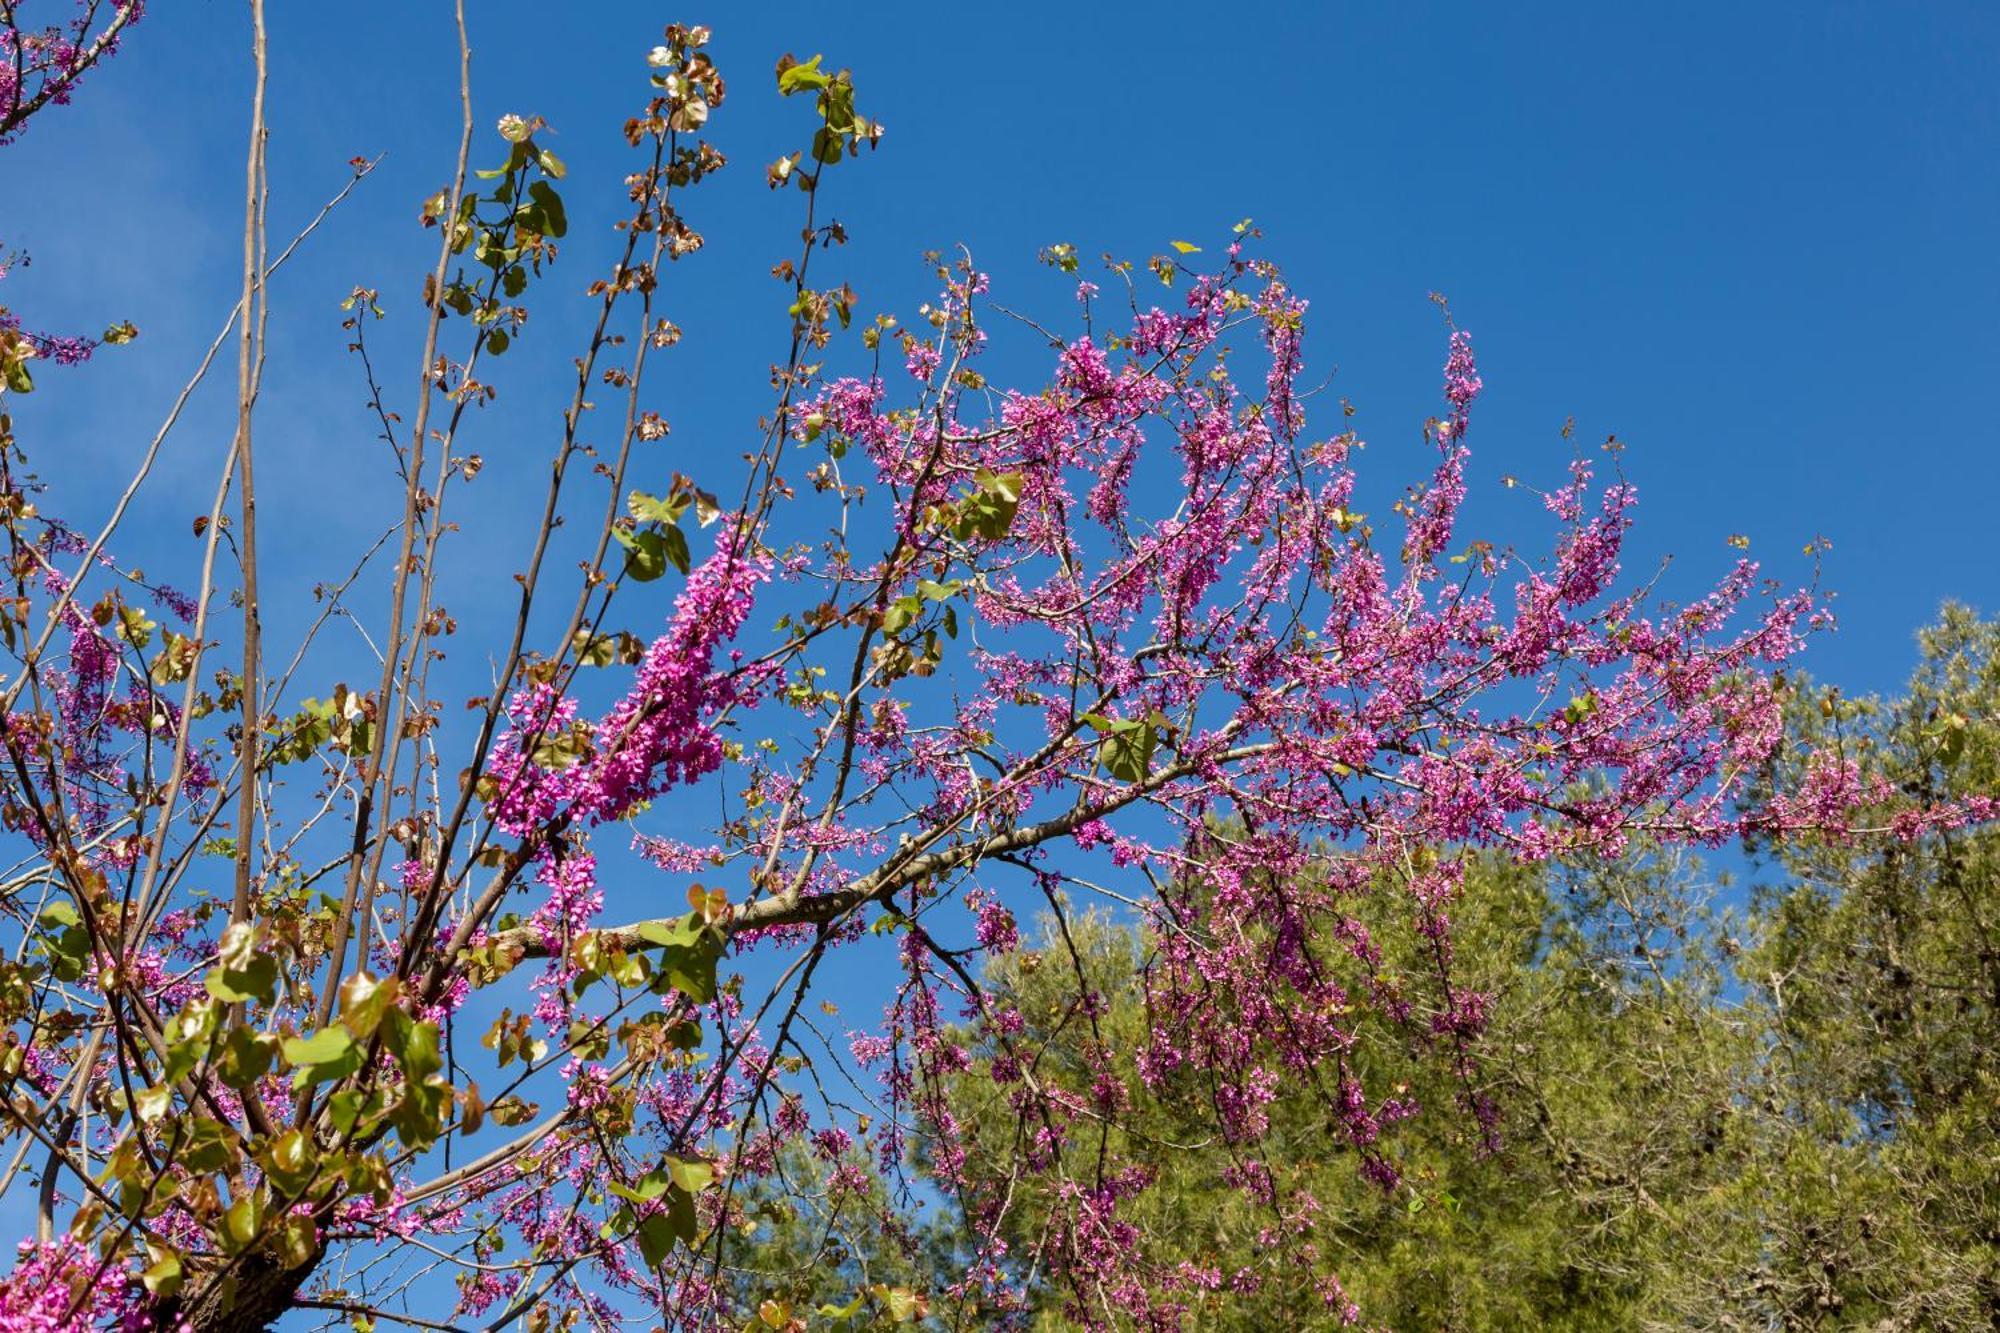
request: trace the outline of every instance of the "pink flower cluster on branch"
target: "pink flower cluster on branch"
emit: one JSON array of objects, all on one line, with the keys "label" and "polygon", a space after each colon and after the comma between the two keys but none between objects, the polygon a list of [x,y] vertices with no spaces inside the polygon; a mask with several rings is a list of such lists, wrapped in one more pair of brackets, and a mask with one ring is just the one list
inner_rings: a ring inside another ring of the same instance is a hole
[{"label": "pink flower cluster on branch", "polygon": [[712,725],[723,710],[752,698],[759,673],[715,669],[714,654],[736,636],[749,612],[757,585],[769,578],[769,557],[745,553],[739,526],[726,527],[714,553],[691,573],[666,631],[647,646],[631,688],[615,707],[595,724],[578,721],[578,703],[543,683],[522,688],[509,703],[510,730],[496,743],[486,771],[494,793],[488,809],[498,828],[519,837],[531,834],[557,818],[589,824],[617,820],[636,803],[712,774],[722,761],[722,744]]},{"label": "pink flower cluster on branch", "polygon": [[0,146],[9,142],[34,114],[50,106],[68,105],[82,76],[99,61],[116,52],[123,31],[144,15],[144,0],[74,0],[69,18],[47,18],[37,27],[26,21],[47,11],[43,0],[15,0],[0,20]]},{"label": "pink flower cluster on branch", "polygon": [[124,1333],[153,1333],[160,1328],[150,1313],[152,1303],[138,1276],[121,1265],[105,1263],[90,1247],[67,1235],[46,1243],[22,1242],[14,1271],[0,1277],[0,1333],[72,1333],[80,1329],[99,1328]]}]

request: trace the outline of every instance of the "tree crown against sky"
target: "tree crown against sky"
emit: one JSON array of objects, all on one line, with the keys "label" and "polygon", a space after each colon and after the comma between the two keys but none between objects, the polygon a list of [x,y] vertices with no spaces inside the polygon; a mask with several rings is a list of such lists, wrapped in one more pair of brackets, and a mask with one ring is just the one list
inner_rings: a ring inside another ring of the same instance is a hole
[{"label": "tree crown against sky", "polygon": [[[1461,980],[1495,997],[1478,1076],[1504,1111],[1498,1154],[1453,1117],[1416,1118],[1395,1130],[1406,1189],[1375,1192],[1326,1148],[1333,1100],[1302,1078],[1280,1088],[1266,1138],[1243,1146],[1210,1138],[1212,1089],[1198,1075],[1149,1084],[1137,1059],[1149,1021],[1145,975],[1161,951],[1157,930],[1120,925],[1079,901],[1064,901],[987,969],[986,985],[1023,1014],[1042,1078],[1077,1098],[1112,1098],[1125,1109],[1094,1127],[1160,1178],[1126,1216],[1159,1286],[1179,1285],[1199,1327],[1257,1329],[1295,1322],[1315,1282],[1336,1271],[1375,1327],[1467,1329],[1982,1328],[2000,1311],[2000,1249],[1992,1232],[2000,1175],[1988,1146],[2000,1127],[1994,1035],[2000,968],[1990,929],[2000,891],[1991,829],[1908,844],[1805,839],[1745,866],[1750,890],[1690,854],[1638,847],[1622,858],[1522,866],[1494,857],[1473,862],[1455,922]],[[2000,721],[2000,625],[1953,606],[1923,633],[1917,670],[1895,698],[1847,698],[1828,684],[1800,681],[1787,719],[1788,753],[1834,744],[1892,782],[1899,803],[1994,789]],[[916,1266],[918,1284],[950,1271],[959,1219],[835,1191],[767,1204],[769,1250],[757,1275],[803,1305],[838,1286],[855,1259]],[[977,1139],[974,1198],[1006,1192],[1019,1152],[992,1069],[1006,1054],[968,1028],[969,1067],[950,1077],[953,1106]],[[1413,1059],[1393,1040],[1365,1043],[1371,1060],[1389,1052],[1419,1103],[1449,1099],[1455,1074],[1448,1058]],[[1031,1203],[1004,1222],[1015,1255],[1034,1253],[1047,1218]],[[1400,936],[1383,964],[1391,977],[1425,965]],[[1256,1166],[1271,1173],[1270,1198],[1235,1189],[1233,1178]],[[1388,894],[1356,903],[1371,925],[1398,906]],[[1090,1009],[1072,1003],[1074,966],[1101,999]],[[1086,1133],[1065,1146],[1082,1171],[1099,1144]],[[1045,1306],[1038,1328],[1075,1326]],[[787,1262],[814,1245],[834,1262]],[[884,1212],[903,1226],[870,1226]]]},{"label": "tree crown against sky", "polygon": [[[343,188],[296,239],[271,233],[263,9],[257,3],[240,300],[209,354],[236,362],[235,425],[173,577],[120,559],[124,498],[44,487],[29,394],[48,356],[40,336],[6,328],[10,839],[7,1071],[20,1143],[8,1186],[38,1185],[16,1294],[34,1292],[29,1318],[251,1327],[303,1310],[389,1322],[414,1285],[457,1277],[453,1319],[738,1324],[744,1212],[805,1151],[923,1169],[969,1223],[959,1270],[933,1291],[866,1282],[822,1318],[977,1324],[1029,1298],[1009,1258],[1008,1200],[975,1197],[982,1161],[950,1094],[974,1023],[1019,1132],[1018,1179],[1042,1209],[1038,1280],[1081,1323],[1179,1322],[1192,1284],[1143,1265],[1129,1216],[1156,1182],[1144,1163],[1104,1152],[1079,1172],[1068,1149],[1125,1110],[1110,1082],[1083,1099],[1039,1078],[1020,1010],[981,986],[978,959],[1014,949],[1021,910],[1065,892],[1097,892],[1158,926],[1136,1056],[1148,1088],[1201,1079],[1220,1143],[1264,1141],[1281,1087],[1307,1078],[1334,1113],[1334,1150],[1375,1190],[1403,1190],[1396,1126],[1445,1115],[1496,1147],[1500,1114],[1478,1073],[1493,995],[1461,980],[1453,922],[1472,858],[1616,855],[1635,838],[1710,846],[1743,836],[1928,839],[1993,813],[1982,792],[1887,806],[1886,778],[1827,746],[1762,788],[1794,689],[1783,672],[1824,613],[1744,559],[1703,597],[1671,605],[1620,567],[1636,497],[1610,461],[1582,452],[1546,494],[1539,557],[1461,531],[1480,378],[1470,337],[1444,319],[1442,401],[1423,427],[1428,473],[1379,513],[1358,509],[1364,443],[1343,418],[1309,431],[1305,310],[1250,226],[1087,276],[1073,246],[1044,250],[1077,302],[1059,331],[1000,306],[969,256],[936,263],[937,295],[906,319],[869,315],[830,266],[847,236],[827,203],[881,136],[844,69],[785,57],[775,80],[805,126],[763,179],[800,221],[764,421],[741,460],[676,453],[646,371],[683,339],[666,307],[680,264],[701,262],[701,193],[727,162],[708,136],[731,100],[703,29],[675,26],[628,63],[635,96],[614,262],[580,280],[566,266],[576,181],[538,116],[475,117],[462,19],[458,165],[418,214],[438,245],[414,310],[355,287],[342,324],[401,513],[298,590],[283,575],[329,558],[311,534],[260,523],[257,465],[285,459],[286,420],[262,401],[272,275],[344,202]],[[494,367],[548,354],[534,312],[579,298],[590,317],[540,460],[483,451],[511,401]],[[534,481],[539,515],[515,535],[512,614],[459,621],[439,594],[449,561],[498,562],[456,540],[482,488]],[[882,1022],[835,1028],[818,976],[861,954],[888,976]],[[1451,1090],[1424,1106],[1397,1079],[1394,1043],[1446,1057]],[[420,353],[399,378],[370,343],[391,320],[412,320]],[[986,372],[1011,338],[1045,367],[1013,389]],[[1332,1269],[1309,1293],[1328,1319],[1361,1317]],[[134,492],[166,457],[172,418],[144,449]],[[112,506],[102,527],[70,526],[74,506]],[[1390,984],[1385,947],[1425,963]],[[1372,924],[1354,905],[1381,894],[1397,906]]]}]

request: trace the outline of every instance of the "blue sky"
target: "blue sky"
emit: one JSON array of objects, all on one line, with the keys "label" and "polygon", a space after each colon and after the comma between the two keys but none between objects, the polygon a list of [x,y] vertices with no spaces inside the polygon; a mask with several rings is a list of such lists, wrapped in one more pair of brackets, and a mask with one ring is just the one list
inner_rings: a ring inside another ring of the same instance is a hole
[{"label": "blue sky", "polygon": [[[691,205],[710,247],[673,274],[669,310],[691,333],[660,381],[677,446],[704,460],[733,458],[759,410],[783,315],[766,267],[789,250],[795,215],[763,187],[761,165],[803,142],[804,108],[780,103],[769,67],[787,49],[855,68],[862,107],[890,127],[880,152],[838,172],[829,201],[856,239],[839,261],[869,309],[908,311],[929,292],[922,250],[967,244],[1010,305],[1063,317],[1067,292],[1032,256],[1053,240],[1142,260],[1176,238],[1211,243],[1247,215],[1314,307],[1310,351],[1399,480],[1416,427],[1435,406],[1443,332],[1426,293],[1440,289],[1478,342],[1488,389],[1475,430],[1477,505],[1507,472],[1551,481],[1569,455],[1557,432],[1570,415],[1586,443],[1616,432],[1643,499],[1634,568],[1673,551],[1682,593],[1724,568],[1731,532],[1792,578],[1814,533],[1834,541],[1825,577],[1846,628],[1813,649],[1813,670],[1856,689],[1894,687],[1912,658],[1911,633],[1948,596],[1995,610],[1988,510],[2000,476],[1989,391],[1996,382],[2000,123],[2000,10],[1976,4],[1759,6],[1230,5],[743,5],[680,17],[648,5],[472,5],[480,144],[503,110],[546,115],[572,168],[565,292],[597,269],[626,157],[616,131],[644,93],[642,56],[667,16],[711,22],[732,95],[712,127],[735,163]],[[65,377],[22,416],[50,473],[127,465],[233,299],[247,66],[236,6],[160,4],[74,107],[45,118],[0,161],[0,236],[37,260],[5,293],[34,322],[87,329],[131,317],[145,332],[116,368]],[[285,439],[302,522],[374,531],[368,495],[328,513],[326,481],[372,477],[379,463],[333,306],[354,282],[376,283],[405,328],[430,242],[413,225],[416,202],[445,178],[456,125],[445,5],[272,6],[274,232],[286,232],[338,184],[352,154],[390,156],[274,289],[278,321],[264,429]],[[485,452],[538,456],[581,302],[544,300]],[[184,533],[226,425],[228,385],[198,399],[170,476],[146,517]],[[497,541],[521,515],[488,492]],[[1508,538],[1511,508],[1494,507],[1490,535]]]}]

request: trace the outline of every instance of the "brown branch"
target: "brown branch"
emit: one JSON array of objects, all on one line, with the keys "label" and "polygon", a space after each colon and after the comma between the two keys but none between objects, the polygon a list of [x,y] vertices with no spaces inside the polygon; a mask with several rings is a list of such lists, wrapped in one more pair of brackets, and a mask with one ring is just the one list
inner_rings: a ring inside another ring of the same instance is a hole
[{"label": "brown branch", "polygon": [[261,372],[263,323],[269,300],[263,289],[263,221],[267,183],[265,171],[266,125],[267,44],[262,0],[252,0],[254,83],[246,184],[241,311],[238,351],[238,412],[234,450],[239,476],[241,562],[243,571],[242,721],[239,748],[243,781],[239,797],[231,922],[245,922],[249,917],[252,843],[251,830],[256,812],[257,745],[261,718],[260,659],[261,637],[256,536],[256,500],[253,475],[252,420]]},{"label": "brown branch", "polygon": [[[1060,816],[891,861],[841,890],[809,898],[766,897],[741,907],[722,927],[731,936],[779,926],[831,923],[873,901],[884,901],[904,887],[1066,836],[1084,824],[1110,814],[1212,764],[1237,762],[1272,750],[1277,742],[1266,741],[1179,760],[1095,804],[1080,804]],[[491,939],[494,949],[517,959],[549,957],[553,951],[544,943],[539,927],[530,925],[498,933]],[[640,947],[643,929],[673,926],[681,918],[671,916],[596,931],[599,941],[628,950]]]},{"label": "brown branch", "polygon": [[[427,310],[418,402],[411,434],[411,459],[406,480],[402,533],[392,584],[389,636],[385,645],[373,743],[362,774],[341,910],[335,919],[335,934],[317,1016],[318,1026],[328,1023],[341,980],[354,919],[368,916],[374,893],[373,875],[364,875],[377,783],[383,782],[382,827],[375,835],[378,841],[386,835],[390,788],[384,780],[392,729],[388,701],[395,686],[404,633],[404,613],[421,505],[423,458],[436,382],[437,343],[445,306],[440,298],[431,301]],[[454,6],[459,62],[461,133],[449,206],[440,223],[440,247],[429,285],[432,293],[442,292],[448,274],[469,161],[474,126],[471,98],[471,51],[462,0]],[[301,1124],[311,1099],[301,1099]]]}]

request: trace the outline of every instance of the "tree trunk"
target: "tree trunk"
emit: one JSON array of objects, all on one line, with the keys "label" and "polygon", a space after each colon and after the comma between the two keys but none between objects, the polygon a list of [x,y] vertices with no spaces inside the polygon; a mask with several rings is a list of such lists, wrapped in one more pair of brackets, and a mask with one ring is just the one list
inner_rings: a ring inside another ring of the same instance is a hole
[{"label": "tree trunk", "polygon": [[317,1266],[319,1255],[299,1267],[288,1268],[270,1254],[259,1253],[246,1256],[234,1266],[233,1293],[226,1284],[206,1291],[206,1274],[194,1273],[184,1288],[190,1303],[178,1304],[165,1311],[159,1327],[164,1329],[189,1328],[194,1333],[261,1333],[291,1309],[297,1292]]}]

